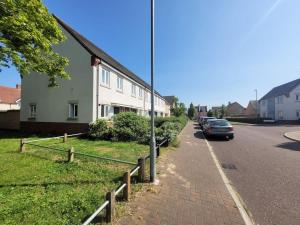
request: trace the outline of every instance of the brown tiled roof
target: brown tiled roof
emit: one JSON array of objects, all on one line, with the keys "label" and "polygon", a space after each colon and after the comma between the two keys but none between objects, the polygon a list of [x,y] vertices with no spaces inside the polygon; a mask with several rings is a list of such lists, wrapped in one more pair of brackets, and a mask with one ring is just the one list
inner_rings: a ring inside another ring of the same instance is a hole
[{"label": "brown tiled roof", "polygon": [[16,102],[16,101],[20,99],[21,89],[22,88],[15,88],[3,86],[0,86],[0,103],[15,104]]},{"label": "brown tiled roof", "polygon": [[[116,69],[128,76],[128,77],[132,79],[143,86],[151,90],[151,88],[149,84],[143,80],[138,76],[129,70],[124,66],[112,57],[97,46],[75,30],[68,25],[63,21],[57,17],[58,16],[53,15],[59,24],[77,40],[91,55],[95,56]],[[155,93],[161,97],[163,97],[156,90]]]}]

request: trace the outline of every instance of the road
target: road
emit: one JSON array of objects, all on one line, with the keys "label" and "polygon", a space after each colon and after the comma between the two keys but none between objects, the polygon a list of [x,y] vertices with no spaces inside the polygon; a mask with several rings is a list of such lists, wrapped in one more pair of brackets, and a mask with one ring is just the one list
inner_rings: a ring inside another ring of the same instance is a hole
[{"label": "road", "polygon": [[283,137],[284,132],[300,130],[300,127],[294,126],[249,126],[239,125],[235,127],[235,139],[232,141],[228,141],[216,139],[210,139],[209,141],[213,148],[219,160],[223,165],[224,171],[246,204],[252,215],[256,223],[260,225],[300,225],[300,144],[289,140]]}]

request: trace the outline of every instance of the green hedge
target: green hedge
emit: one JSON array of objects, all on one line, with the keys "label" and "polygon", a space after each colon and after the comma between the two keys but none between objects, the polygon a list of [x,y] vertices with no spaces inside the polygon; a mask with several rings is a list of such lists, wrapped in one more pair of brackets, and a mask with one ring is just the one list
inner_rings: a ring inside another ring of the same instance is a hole
[{"label": "green hedge", "polygon": [[230,117],[226,118],[228,121],[235,122],[245,123],[254,124],[258,124],[256,123],[260,124],[265,123],[262,121],[267,120],[272,120],[269,118],[255,118],[239,117]]}]

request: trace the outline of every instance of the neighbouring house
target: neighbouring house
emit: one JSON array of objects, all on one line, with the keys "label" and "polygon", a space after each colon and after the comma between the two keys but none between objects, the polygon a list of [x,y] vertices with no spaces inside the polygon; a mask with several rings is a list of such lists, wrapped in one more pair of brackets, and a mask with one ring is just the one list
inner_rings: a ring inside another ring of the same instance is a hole
[{"label": "neighbouring house", "polygon": [[270,118],[274,120],[300,120],[300,79],[295,80],[274,88],[259,100],[260,108],[260,116],[266,118]]},{"label": "neighbouring house", "polygon": [[221,116],[222,106],[213,106],[211,109],[214,117],[219,118]]},{"label": "neighbouring house", "polygon": [[208,113],[207,106],[203,106],[199,105],[197,106],[195,106],[195,119],[198,119],[200,117],[207,116],[207,111]]},{"label": "neighbouring house", "polygon": [[0,86],[0,111],[16,110],[20,110],[21,104],[21,86],[17,84],[15,88],[12,87]]},{"label": "neighbouring house", "polygon": [[176,96],[163,96],[166,101],[170,107],[171,112],[173,108],[174,109],[176,106]]},{"label": "neighbouring house", "polygon": [[237,102],[233,102],[235,103],[229,103],[226,109],[226,115],[231,117],[242,116],[243,116],[245,109],[244,107]]},{"label": "neighbouring house", "polygon": [[252,101],[249,101],[248,105],[244,112],[244,116],[247,117],[252,118],[250,117],[255,118],[259,115],[259,105],[258,101],[254,100],[250,100]]},{"label": "neighbouring house", "polygon": [[[55,17],[67,38],[65,42],[58,45],[54,46],[55,51],[69,59],[69,65],[66,69],[71,76],[70,80],[58,79],[59,87],[53,88],[48,88],[48,77],[37,73],[32,73],[22,79],[22,90],[21,129],[28,132],[54,132],[59,133],[66,132],[70,133],[83,132],[87,131],[89,124],[99,118],[110,119],[116,114],[120,112],[134,112],[140,115],[149,116],[151,108],[150,93],[150,85],[143,80],[109,55],[58,18]],[[170,115],[170,108],[162,95],[155,91],[155,116],[162,116]]]}]

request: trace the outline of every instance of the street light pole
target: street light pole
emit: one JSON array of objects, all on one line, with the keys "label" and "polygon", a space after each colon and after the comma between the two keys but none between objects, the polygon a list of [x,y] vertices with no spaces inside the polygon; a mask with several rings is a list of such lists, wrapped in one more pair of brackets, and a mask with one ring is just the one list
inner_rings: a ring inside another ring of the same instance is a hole
[{"label": "street light pole", "polygon": [[255,89],[256,95],[256,122],[258,125],[258,93],[257,95],[258,91],[259,90]]},{"label": "street light pole", "polygon": [[150,153],[150,182],[155,182],[156,178],[156,144],[155,140],[154,123],[154,75],[154,0],[151,0],[151,134]]}]

